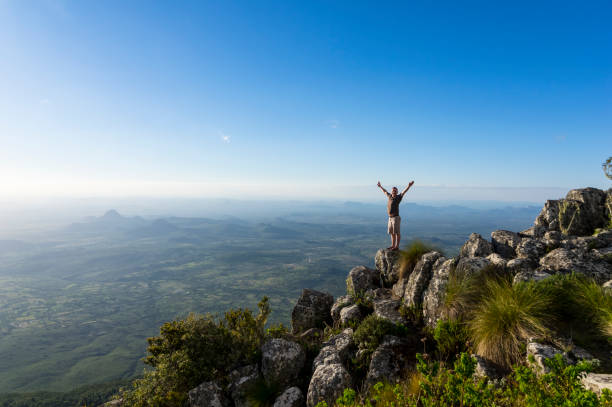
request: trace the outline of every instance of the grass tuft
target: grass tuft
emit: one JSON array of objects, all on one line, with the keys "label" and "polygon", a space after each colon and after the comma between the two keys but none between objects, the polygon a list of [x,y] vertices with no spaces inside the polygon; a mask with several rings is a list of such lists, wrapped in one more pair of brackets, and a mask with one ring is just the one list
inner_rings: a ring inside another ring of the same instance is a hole
[{"label": "grass tuft", "polygon": [[522,347],[529,338],[545,338],[550,334],[547,324],[551,319],[550,309],[553,298],[544,291],[539,290],[536,283],[524,282],[514,285],[506,279],[489,278],[484,284],[482,300],[470,314],[470,319],[467,323],[477,353],[505,367],[510,367],[519,361],[522,355]]},{"label": "grass tuft", "polygon": [[409,275],[413,270],[416,265],[423,255],[429,252],[437,249],[431,246],[430,246],[419,240],[414,240],[407,245],[404,249],[400,251],[400,279],[403,279]]}]

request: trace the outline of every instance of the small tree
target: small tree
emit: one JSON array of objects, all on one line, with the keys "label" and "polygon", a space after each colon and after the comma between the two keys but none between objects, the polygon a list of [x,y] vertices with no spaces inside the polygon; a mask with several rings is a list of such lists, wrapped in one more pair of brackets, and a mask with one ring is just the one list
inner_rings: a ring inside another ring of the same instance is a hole
[{"label": "small tree", "polygon": [[612,180],[612,157],[610,157],[602,164],[602,168],[607,178]]}]

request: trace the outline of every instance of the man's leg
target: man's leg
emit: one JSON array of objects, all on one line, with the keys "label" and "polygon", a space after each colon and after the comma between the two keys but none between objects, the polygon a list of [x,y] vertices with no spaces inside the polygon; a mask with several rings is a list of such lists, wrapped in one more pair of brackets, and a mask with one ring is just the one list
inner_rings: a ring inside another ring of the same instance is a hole
[{"label": "man's leg", "polygon": [[398,249],[399,249],[400,242],[401,236],[399,233],[394,236],[396,236],[395,243],[395,248]]},{"label": "man's leg", "polygon": [[390,246],[386,249],[393,249],[395,244],[395,234],[390,233],[392,234],[390,234],[391,242],[391,246]]}]

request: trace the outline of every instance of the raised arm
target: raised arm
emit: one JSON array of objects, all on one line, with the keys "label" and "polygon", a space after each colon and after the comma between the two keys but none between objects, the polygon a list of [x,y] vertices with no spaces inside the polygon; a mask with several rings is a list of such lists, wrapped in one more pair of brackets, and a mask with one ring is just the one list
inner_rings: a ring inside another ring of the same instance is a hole
[{"label": "raised arm", "polygon": [[414,183],[414,181],[411,181],[405,189],[403,190],[402,195],[403,195],[411,188]]},{"label": "raised arm", "polygon": [[377,186],[383,191],[386,196],[387,196],[390,194],[387,192],[388,191],[383,188],[380,182],[380,181],[378,181]]}]

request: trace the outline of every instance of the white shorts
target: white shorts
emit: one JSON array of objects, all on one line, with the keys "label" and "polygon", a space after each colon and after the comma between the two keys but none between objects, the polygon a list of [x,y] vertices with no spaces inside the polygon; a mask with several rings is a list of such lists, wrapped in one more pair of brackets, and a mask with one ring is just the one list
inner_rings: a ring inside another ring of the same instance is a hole
[{"label": "white shorts", "polygon": [[389,217],[388,226],[388,234],[400,234],[400,228],[401,218],[400,216],[397,216],[393,217]]}]

